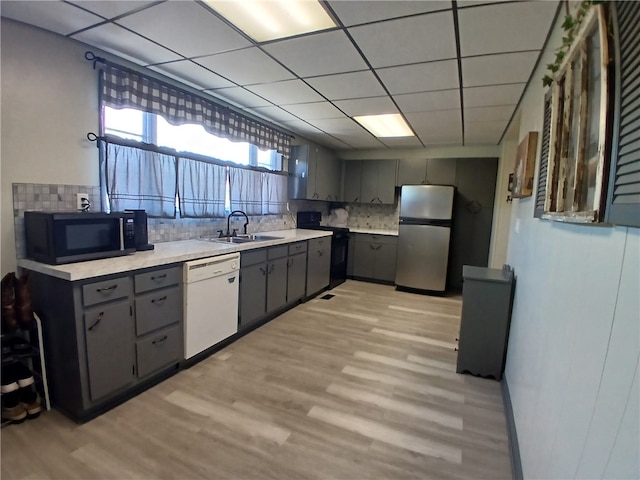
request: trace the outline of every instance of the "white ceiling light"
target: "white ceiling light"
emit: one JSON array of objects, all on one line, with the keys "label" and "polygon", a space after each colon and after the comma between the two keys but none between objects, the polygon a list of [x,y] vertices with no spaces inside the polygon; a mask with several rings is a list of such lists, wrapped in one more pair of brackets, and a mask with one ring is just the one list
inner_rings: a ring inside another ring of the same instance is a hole
[{"label": "white ceiling light", "polygon": [[378,115],[355,116],[353,118],[376,137],[405,137],[414,136],[414,134],[403,118],[400,114],[381,114]]},{"label": "white ceiling light", "polygon": [[335,23],[320,4],[316,1],[302,0],[205,0],[207,4],[257,42],[262,42],[336,27]]}]

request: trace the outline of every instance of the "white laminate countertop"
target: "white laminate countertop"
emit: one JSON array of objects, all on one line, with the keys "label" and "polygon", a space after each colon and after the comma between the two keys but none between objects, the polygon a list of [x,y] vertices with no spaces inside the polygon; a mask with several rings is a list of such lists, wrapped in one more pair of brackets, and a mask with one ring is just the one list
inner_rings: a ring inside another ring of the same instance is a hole
[{"label": "white laminate countertop", "polygon": [[154,250],[137,252],[125,256],[59,265],[50,265],[26,259],[17,259],[17,266],[70,281],[83,280],[111,274],[127,272],[140,269],[193,260],[207,257],[284,244],[316,238],[331,236],[332,232],[324,231],[289,229],[269,232],[260,232],[260,234],[281,237],[277,239],[235,244],[229,244],[219,243],[202,239],[157,243]]},{"label": "white laminate countertop", "polygon": [[361,227],[349,227],[349,231],[353,233],[371,234],[376,235],[381,235],[398,236],[398,230],[396,229],[393,230],[389,229],[381,229]]}]

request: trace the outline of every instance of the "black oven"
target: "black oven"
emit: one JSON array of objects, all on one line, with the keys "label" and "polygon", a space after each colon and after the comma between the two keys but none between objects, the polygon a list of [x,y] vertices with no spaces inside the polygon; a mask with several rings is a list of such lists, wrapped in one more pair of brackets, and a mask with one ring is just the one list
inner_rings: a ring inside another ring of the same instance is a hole
[{"label": "black oven", "polygon": [[349,245],[349,228],[321,226],[321,212],[302,211],[297,213],[297,228],[319,230],[332,231],[331,252],[330,281],[329,288],[331,289],[344,282],[347,277],[347,268]]},{"label": "black oven", "polygon": [[24,215],[26,257],[33,260],[50,264],[60,264],[118,256],[134,252],[136,248],[134,214],[119,212],[110,214],[101,212],[37,212],[27,211]]}]

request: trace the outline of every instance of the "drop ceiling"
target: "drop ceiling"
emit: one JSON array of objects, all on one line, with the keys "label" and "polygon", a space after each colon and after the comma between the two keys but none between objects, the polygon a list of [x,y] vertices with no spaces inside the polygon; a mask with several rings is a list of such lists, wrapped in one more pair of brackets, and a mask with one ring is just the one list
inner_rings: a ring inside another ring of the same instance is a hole
[{"label": "drop ceiling", "polygon": [[[339,26],[333,29],[270,42],[256,43],[201,2],[191,1],[1,1],[0,15],[43,28],[115,54],[219,99],[295,134],[335,149],[422,147],[436,145],[498,145],[530,78],[551,27],[558,5],[557,1],[508,1],[330,0],[322,4]],[[351,118],[355,115],[401,113],[417,136],[404,138],[376,138]]]}]

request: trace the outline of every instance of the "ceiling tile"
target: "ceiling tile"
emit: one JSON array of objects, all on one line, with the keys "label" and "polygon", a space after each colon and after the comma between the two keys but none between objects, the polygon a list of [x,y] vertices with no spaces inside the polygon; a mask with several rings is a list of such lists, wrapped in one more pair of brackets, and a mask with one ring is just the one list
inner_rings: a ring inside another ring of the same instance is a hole
[{"label": "ceiling tile", "polygon": [[351,119],[345,117],[338,119],[327,119],[309,120],[310,123],[322,131],[332,134],[340,134],[345,135],[353,133],[358,134],[364,130],[358,123]]},{"label": "ceiling tile", "polygon": [[168,1],[123,18],[117,22],[187,57],[203,56],[246,47],[250,46],[250,42],[213,14],[195,2],[177,1]]},{"label": "ceiling tile", "polygon": [[299,76],[303,77],[355,71],[366,69],[367,66],[344,32],[340,31],[330,31],[292,39],[275,42],[264,46],[264,50],[286,65]]},{"label": "ceiling tile", "polygon": [[362,0],[333,0],[328,3],[345,26],[372,22],[392,18],[399,17],[452,8],[452,3],[448,1],[431,0],[431,1],[398,0],[386,1],[369,1],[364,9]]},{"label": "ceiling tile", "polygon": [[409,94],[395,95],[394,99],[403,113],[456,109],[460,107],[460,98],[459,89],[453,90],[444,90],[433,92],[425,92]]},{"label": "ceiling tile", "polygon": [[330,100],[336,100],[380,96],[385,94],[384,89],[372,72],[368,71],[355,72],[315,77],[305,79],[309,84]]},{"label": "ceiling tile", "polygon": [[334,137],[322,133],[320,134],[310,134],[305,137],[314,142],[334,150],[349,150],[355,148],[345,143]]},{"label": "ceiling tile", "polygon": [[375,97],[346,100],[337,101],[333,103],[348,115],[350,116],[363,115],[371,115],[393,113],[398,113],[398,110],[389,97],[385,96],[383,97]]},{"label": "ceiling tile", "polygon": [[422,145],[418,137],[395,137],[393,138],[385,138],[381,140],[386,146],[394,148],[401,147],[421,147]]},{"label": "ceiling tile", "polygon": [[515,108],[515,105],[511,105],[507,106],[491,106],[483,107],[465,108],[464,113],[465,121],[472,122],[497,121],[504,120],[509,120]]},{"label": "ceiling tile", "polygon": [[149,67],[151,70],[155,70],[172,78],[181,81],[186,82],[200,89],[215,89],[235,86],[233,83],[206,69],[198,65],[189,60],[182,60],[180,61],[157,65]]},{"label": "ceiling tile", "polygon": [[380,148],[384,146],[384,142],[374,137],[371,134],[367,133],[364,135],[349,135],[333,134],[336,138],[354,148]]},{"label": "ceiling tile", "polygon": [[114,24],[106,24],[101,26],[89,29],[72,36],[75,39],[94,46],[139,64],[146,65],[150,64],[167,62],[180,59],[180,57],[169,50]]},{"label": "ceiling tile", "polygon": [[507,121],[484,121],[480,122],[465,122],[465,145],[476,144],[486,144],[497,145],[502,134],[507,125]]},{"label": "ceiling tile", "polygon": [[247,89],[267,99],[277,105],[287,105],[301,103],[308,103],[320,101],[324,99],[301,80],[288,80],[286,81],[278,82],[267,84],[248,86]]},{"label": "ceiling tile", "polygon": [[459,10],[460,47],[462,56],[480,55],[503,52],[509,52],[542,49],[557,8],[557,2],[553,1],[537,2],[518,2],[465,9]]},{"label": "ceiling tile", "polygon": [[250,108],[268,106],[272,105],[270,102],[241,87],[232,87],[230,88],[225,88],[208,91],[208,93],[218,96],[242,107]]},{"label": "ceiling tile", "polygon": [[285,121],[298,120],[295,116],[287,112],[281,108],[277,106],[267,106],[263,107],[254,107],[246,110],[256,114],[264,118],[267,118],[276,121],[281,122]]},{"label": "ceiling tile", "polygon": [[19,21],[40,27],[62,35],[67,35],[71,33],[104,21],[102,18],[71,5],[62,2],[40,1],[10,1],[4,0],[0,2],[1,14],[4,17]]},{"label": "ceiling tile", "polygon": [[[518,52],[520,53],[500,54],[466,58],[462,59],[463,86],[466,87],[516,83],[527,82],[530,76],[539,54],[538,52]],[[495,74],[499,71],[499,75]]]},{"label": "ceiling tile", "polygon": [[526,85],[525,83],[516,83],[518,84],[464,88],[463,91],[465,107],[475,107],[501,105],[510,105],[517,104]]},{"label": "ceiling tile", "polygon": [[284,109],[299,117],[309,120],[332,118],[340,118],[344,117],[344,114],[329,102],[315,102],[311,103],[288,105]]},{"label": "ceiling tile", "polygon": [[415,130],[419,130],[433,128],[445,128],[443,129],[457,128],[461,130],[461,116],[459,110],[443,110],[441,111],[427,112],[407,113],[405,116]]},{"label": "ceiling tile", "polygon": [[248,48],[199,58],[195,60],[198,64],[202,65],[240,85],[248,85],[260,83],[268,83],[281,80],[285,80],[295,78],[292,74],[256,47]]},{"label": "ceiling tile", "polygon": [[458,87],[458,72],[456,59],[403,66],[386,68],[385,67],[376,71],[391,94],[400,94],[452,89]]},{"label": "ceiling tile", "polygon": [[304,135],[311,134],[323,134],[323,132],[317,128],[311,125],[303,120],[295,119],[297,120],[285,121],[281,121],[282,125],[294,132],[297,132]]},{"label": "ceiling tile", "polygon": [[453,15],[451,11],[442,12],[383,22],[348,29],[365,56],[373,67],[382,67],[446,59],[456,58],[456,45],[453,22]]},{"label": "ceiling tile", "polygon": [[416,132],[421,141],[426,145],[462,145],[462,133],[460,128],[450,127],[432,127],[434,128],[423,129]]},{"label": "ceiling tile", "polygon": [[94,13],[109,19],[152,5],[154,1],[119,0],[100,1],[91,0],[83,0],[79,1],[74,1],[70,2]]}]

